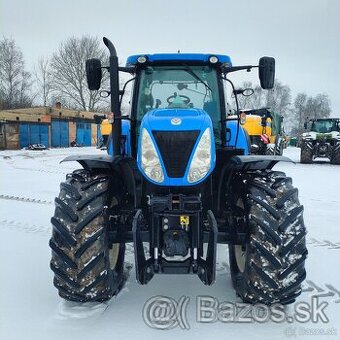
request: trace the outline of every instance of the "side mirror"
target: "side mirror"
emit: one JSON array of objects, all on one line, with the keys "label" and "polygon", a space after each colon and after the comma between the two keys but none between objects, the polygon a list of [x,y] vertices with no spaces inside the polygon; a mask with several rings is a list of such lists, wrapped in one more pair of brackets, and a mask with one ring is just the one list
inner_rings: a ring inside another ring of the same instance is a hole
[{"label": "side mirror", "polygon": [[307,130],[308,129],[308,125],[309,121],[310,121],[308,116],[307,116],[303,126],[304,126],[304,129]]},{"label": "side mirror", "polygon": [[242,95],[246,97],[250,96],[254,94],[254,90],[251,88],[245,88],[242,93]]},{"label": "side mirror", "polygon": [[95,59],[88,59],[86,62],[86,76],[89,90],[99,90],[99,89],[101,85],[102,76],[101,61],[98,59],[93,58]]},{"label": "side mirror", "polygon": [[259,146],[255,144],[252,144],[250,150],[252,154],[256,154],[258,152],[259,148]]},{"label": "side mirror", "polygon": [[247,119],[246,114],[245,112],[241,112],[240,115],[240,124],[243,125],[246,123],[246,117]]},{"label": "side mirror", "polygon": [[156,109],[159,108],[159,107],[162,103],[160,99],[156,99],[156,103],[155,107]]},{"label": "side mirror", "polygon": [[259,76],[261,87],[264,89],[272,89],[274,85],[275,73],[275,59],[271,57],[261,57],[259,61]]},{"label": "side mirror", "polygon": [[105,115],[96,115],[95,113],[94,117],[93,117],[96,124],[101,124],[103,120],[104,118],[105,120]]}]

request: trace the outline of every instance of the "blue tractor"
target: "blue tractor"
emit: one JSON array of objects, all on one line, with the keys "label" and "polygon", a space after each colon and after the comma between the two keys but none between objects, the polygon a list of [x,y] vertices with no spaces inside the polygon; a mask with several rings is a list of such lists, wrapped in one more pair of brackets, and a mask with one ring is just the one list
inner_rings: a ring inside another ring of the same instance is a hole
[{"label": "blue tractor", "polygon": [[[109,65],[102,66],[99,58],[86,61],[86,72],[89,90],[100,90],[103,70],[110,73],[110,89],[106,92],[111,96],[112,132],[108,143],[108,154],[69,156],[63,161],[78,161],[82,167],[67,176],[55,201],[56,207],[52,222],[53,230],[50,246],[52,250],[51,268],[54,273],[54,284],[62,298],[74,301],[106,301],[119,292],[125,281],[124,260],[126,243],[133,243],[136,279],[141,284],[147,284],[155,274],[196,274],[206,286],[215,282],[217,244],[228,244],[232,283],[238,296],[248,303],[291,303],[301,292],[301,284],[305,278],[305,262],[307,255],[303,209],[298,200],[298,190],[292,186],[292,180],[282,172],[271,170],[279,161],[290,162],[288,158],[281,156],[249,156],[249,137],[240,124],[239,110],[234,120],[227,119],[225,87],[228,83],[236,98],[242,91],[236,89],[227,75],[232,72],[258,68],[262,89],[271,89],[274,83],[275,59],[270,57],[261,57],[259,65],[233,66],[228,56],[213,54],[166,54],[136,55],[129,57],[125,66],[119,66],[115,46],[105,37],[104,42],[110,53]],[[130,115],[122,115],[120,106],[124,90],[119,88],[119,72],[130,73],[134,82]]]}]

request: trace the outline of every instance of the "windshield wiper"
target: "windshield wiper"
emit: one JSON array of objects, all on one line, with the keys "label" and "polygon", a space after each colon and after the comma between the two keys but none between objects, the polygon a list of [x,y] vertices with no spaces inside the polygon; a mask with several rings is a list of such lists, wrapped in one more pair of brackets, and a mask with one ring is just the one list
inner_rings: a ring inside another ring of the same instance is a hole
[{"label": "windshield wiper", "polygon": [[212,93],[212,89],[192,70],[188,65],[184,65],[185,67],[185,69],[184,70],[191,75],[198,81],[203,84],[206,88],[207,89],[209,89]]}]

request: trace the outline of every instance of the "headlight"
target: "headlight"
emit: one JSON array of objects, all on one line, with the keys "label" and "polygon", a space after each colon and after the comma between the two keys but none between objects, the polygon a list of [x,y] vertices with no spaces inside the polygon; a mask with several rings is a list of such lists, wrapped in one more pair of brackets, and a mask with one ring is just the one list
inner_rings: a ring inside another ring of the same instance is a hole
[{"label": "headlight", "polygon": [[187,179],[189,183],[193,183],[198,181],[202,179],[209,171],[211,167],[211,132],[209,127],[204,132],[198,144],[191,162],[189,171]]},{"label": "headlight", "polygon": [[150,135],[144,127],[142,131],[141,154],[141,162],[142,168],[144,172],[148,177],[154,181],[159,183],[164,181],[164,173],[156,150],[153,142]]}]

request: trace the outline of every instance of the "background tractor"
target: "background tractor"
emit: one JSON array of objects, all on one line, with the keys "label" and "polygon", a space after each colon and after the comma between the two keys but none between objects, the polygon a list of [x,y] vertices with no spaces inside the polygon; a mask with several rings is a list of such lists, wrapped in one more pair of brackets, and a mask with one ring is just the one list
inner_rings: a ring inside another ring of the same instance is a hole
[{"label": "background tractor", "polygon": [[252,153],[262,155],[282,155],[285,147],[285,138],[283,128],[283,117],[280,115],[273,112],[266,108],[260,109],[242,110],[241,114],[245,115],[243,125],[244,128],[247,132],[250,138],[251,148]]},{"label": "background tractor", "polygon": [[[236,98],[237,120],[227,121],[225,89],[227,83],[236,94],[228,73],[258,68],[262,89],[273,88],[275,72],[275,59],[262,56],[258,65],[233,66],[229,56],[213,54],[143,54],[129,57],[125,67],[119,66],[115,46],[105,37],[104,42],[110,53],[109,65],[102,66],[98,59],[90,59],[85,63],[89,89],[96,91],[100,89],[103,70],[108,70],[110,78],[111,109],[113,113],[112,133],[108,142],[108,154],[69,156],[63,161],[77,161],[84,167],[68,175],[61,185],[52,222],[53,232],[50,244],[52,251],[51,268],[54,273],[54,284],[63,298],[76,301],[104,301],[118,293],[125,281],[124,266],[125,243],[133,243],[136,279],[141,284],[146,284],[157,274],[196,274],[205,285],[212,285],[215,280],[217,244],[228,244],[232,281],[238,295],[245,301],[252,303],[291,303],[301,292],[301,285],[306,275],[304,265],[307,254],[305,239],[306,233],[297,189],[293,187],[291,179],[282,172],[271,170],[278,161],[291,161],[283,156],[249,156],[248,134],[240,124],[238,105]],[[119,89],[119,72],[129,73],[134,84],[130,116],[121,115],[120,104],[124,91]]]},{"label": "background tractor", "polygon": [[332,164],[340,164],[340,120],[337,118],[328,118],[326,119],[315,119],[305,123],[304,126],[306,130],[310,127],[309,131],[302,134],[300,140],[301,155],[300,158],[301,163],[312,163],[315,158],[328,158]]}]

